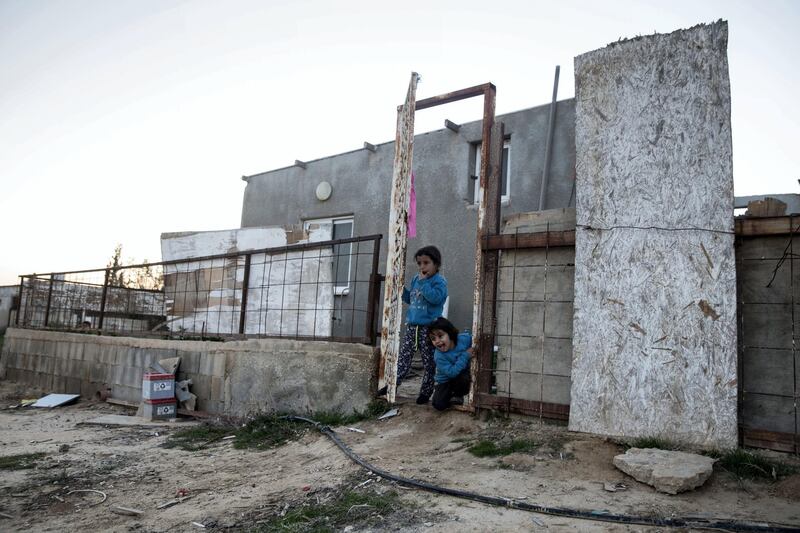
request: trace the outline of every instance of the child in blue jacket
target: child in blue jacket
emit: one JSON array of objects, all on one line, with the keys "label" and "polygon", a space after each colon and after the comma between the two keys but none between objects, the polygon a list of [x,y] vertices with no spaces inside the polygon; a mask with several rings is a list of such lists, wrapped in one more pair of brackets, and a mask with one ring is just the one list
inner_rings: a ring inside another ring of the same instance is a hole
[{"label": "child in blue jacket", "polygon": [[[441,252],[434,246],[425,246],[417,251],[414,257],[419,271],[411,281],[410,287],[403,290],[402,299],[409,307],[406,316],[406,327],[398,354],[397,387],[410,371],[413,351],[420,351],[424,369],[424,373],[419,395],[416,401],[419,405],[427,403],[434,389],[434,374],[436,370],[433,355],[434,349],[428,334],[428,325],[442,314],[444,304],[447,297],[447,281],[439,272],[441,265]],[[385,394],[385,387],[378,394]]]},{"label": "child in blue jacket", "polygon": [[432,403],[434,408],[441,411],[447,409],[450,405],[451,399],[455,396],[462,396],[468,393],[470,388],[470,368],[472,338],[470,332],[459,333],[453,324],[441,316],[429,325],[429,335],[435,348],[434,360],[436,365],[435,380],[435,389]]}]

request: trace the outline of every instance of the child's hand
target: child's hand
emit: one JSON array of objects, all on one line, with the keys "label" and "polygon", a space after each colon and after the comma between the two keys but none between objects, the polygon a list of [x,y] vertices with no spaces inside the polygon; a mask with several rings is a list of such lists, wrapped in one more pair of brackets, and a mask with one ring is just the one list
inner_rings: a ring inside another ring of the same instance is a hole
[{"label": "child's hand", "polygon": [[466,350],[466,351],[468,354],[470,359],[474,358],[474,349],[471,347]]}]

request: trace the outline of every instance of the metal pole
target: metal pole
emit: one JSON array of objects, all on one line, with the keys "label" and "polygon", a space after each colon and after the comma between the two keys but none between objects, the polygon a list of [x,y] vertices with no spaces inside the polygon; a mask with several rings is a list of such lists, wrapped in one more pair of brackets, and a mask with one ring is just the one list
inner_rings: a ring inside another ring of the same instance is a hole
[{"label": "metal pole", "polygon": [[381,332],[381,353],[385,361],[385,369],[384,376],[387,388],[387,400],[391,403],[395,402],[398,356],[401,329],[402,293],[405,280],[405,272],[407,237],[407,213],[409,204],[410,175],[412,166],[416,89],[419,76],[416,72],[412,72],[404,105],[399,108],[398,112],[393,170],[387,262],[383,309],[383,320]]},{"label": "metal pole", "polygon": [[[241,305],[239,328],[239,334],[244,334],[246,329],[246,313],[248,294],[251,260],[251,254],[247,254],[245,257],[244,274],[242,290]],[[301,280],[302,278],[302,269],[301,271]]]},{"label": "metal pole", "polygon": [[15,321],[15,325],[19,327],[20,316],[22,308],[22,300],[24,289],[24,277],[20,275],[20,286],[18,295],[17,310]]},{"label": "metal pole", "polygon": [[100,316],[99,314],[98,331],[103,329],[105,306],[106,306],[107,295],[109,280],[111,273],[111,269],[106,269],[104,282],[101,299]]},{"label": "metal pole", "polygon": [[378,270],[380,251],[380,246],[381,236],[379,235],[373,241],[373,249],[372,266],[369,281],[365,337],[369,339],[370,345],[374,346],[376,341],[375,318],[376,304],[377,306],[376,294],[379,289],[379,282]]},{"label": "metal pole", "polygon": [[548,130],[548,135],[545,148],[545,156],[538,208],[539,211],[544,210],[545,206],[546,192],[549,175],[549,171],[552,148],[552,143],[554,132],[556,113],[558,85],[560,68],[557,64],[555,72],[552,101],[549,115]]},{"label": "metal pole", "polygon": [[54,274],[50,274],[50,282],[49,286],[46,306],[44,324],[44,328],[48,327],[52,296],[54,280]]}]

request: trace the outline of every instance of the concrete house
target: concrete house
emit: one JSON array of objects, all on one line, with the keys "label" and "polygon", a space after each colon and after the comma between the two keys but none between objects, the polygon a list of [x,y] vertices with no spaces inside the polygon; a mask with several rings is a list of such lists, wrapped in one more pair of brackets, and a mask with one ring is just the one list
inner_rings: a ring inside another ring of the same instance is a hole
[{"label": "concrete house", "polygon": [[[244,177],[247,183],[243,203],[241,228],[289,225],[306,228],[317,222],[333,223],[333,239],[380,233],[385,235],[389,225],[390,195],[394,141],[373,146]],[[416,249],[429,244],[438,246],[443,256],[443,273],[448,280],[450,297],[448,317],[460,328],[470,328],[472,319],[474,260],[477,212],[476,195],[476,169],[479,164],[481,125],[480,120],[415,136],[413,165],[417,203],[417,237],[408,242],[408,279],[417,271],[412,256]],[[547,104],[497,116],[505,125],[505,142],[503,158],[502,216],[537,210],[541,193],[551,104]],[[575,104],[573,98],[557,102],[544,206],[548,209],[575,206]],[[347,292],[347,274],[353,269],[337,265],[337,297],[344,300],[355,297]],[[383,239],[381,253],[381,265],[385,264],[387,242]],[[330,186],[330,197],[316,194],[318,186],[324,189]]]}]

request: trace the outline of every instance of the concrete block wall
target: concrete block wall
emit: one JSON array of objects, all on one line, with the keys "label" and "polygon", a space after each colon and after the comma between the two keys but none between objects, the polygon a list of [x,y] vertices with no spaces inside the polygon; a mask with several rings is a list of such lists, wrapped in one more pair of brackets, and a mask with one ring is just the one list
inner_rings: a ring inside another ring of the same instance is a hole
[{"label": "concrete block wall", "polygon": [[[495,371],[496,394],[513,398],[566,405],[570,403],[574,277],[574,247],[568,247],[507,250],[501,252],[497,310],[497,365]],[[567,208],[520,214],[507,218],[502,231],[507,234],[575,230],[575,209]]]},{"label": "concrete block wall", "polygon": [[181,356],[177,379],[193,379],[192,391],[198,396],[198,410],[240,417],[258,411],[310,412],[362,410],[367,406],[376,387],[375,363],[373,349],[366,345],[278,339],[256,339],[223,343],[115,337],[8,328],[0,357],[0,378],[36,386],[49,392],[81,394],[82,398],[92,398],[99,389],[112,388],[112,397],[131,402],[140,402],[142,375],[151,363],[165,358]]}]

